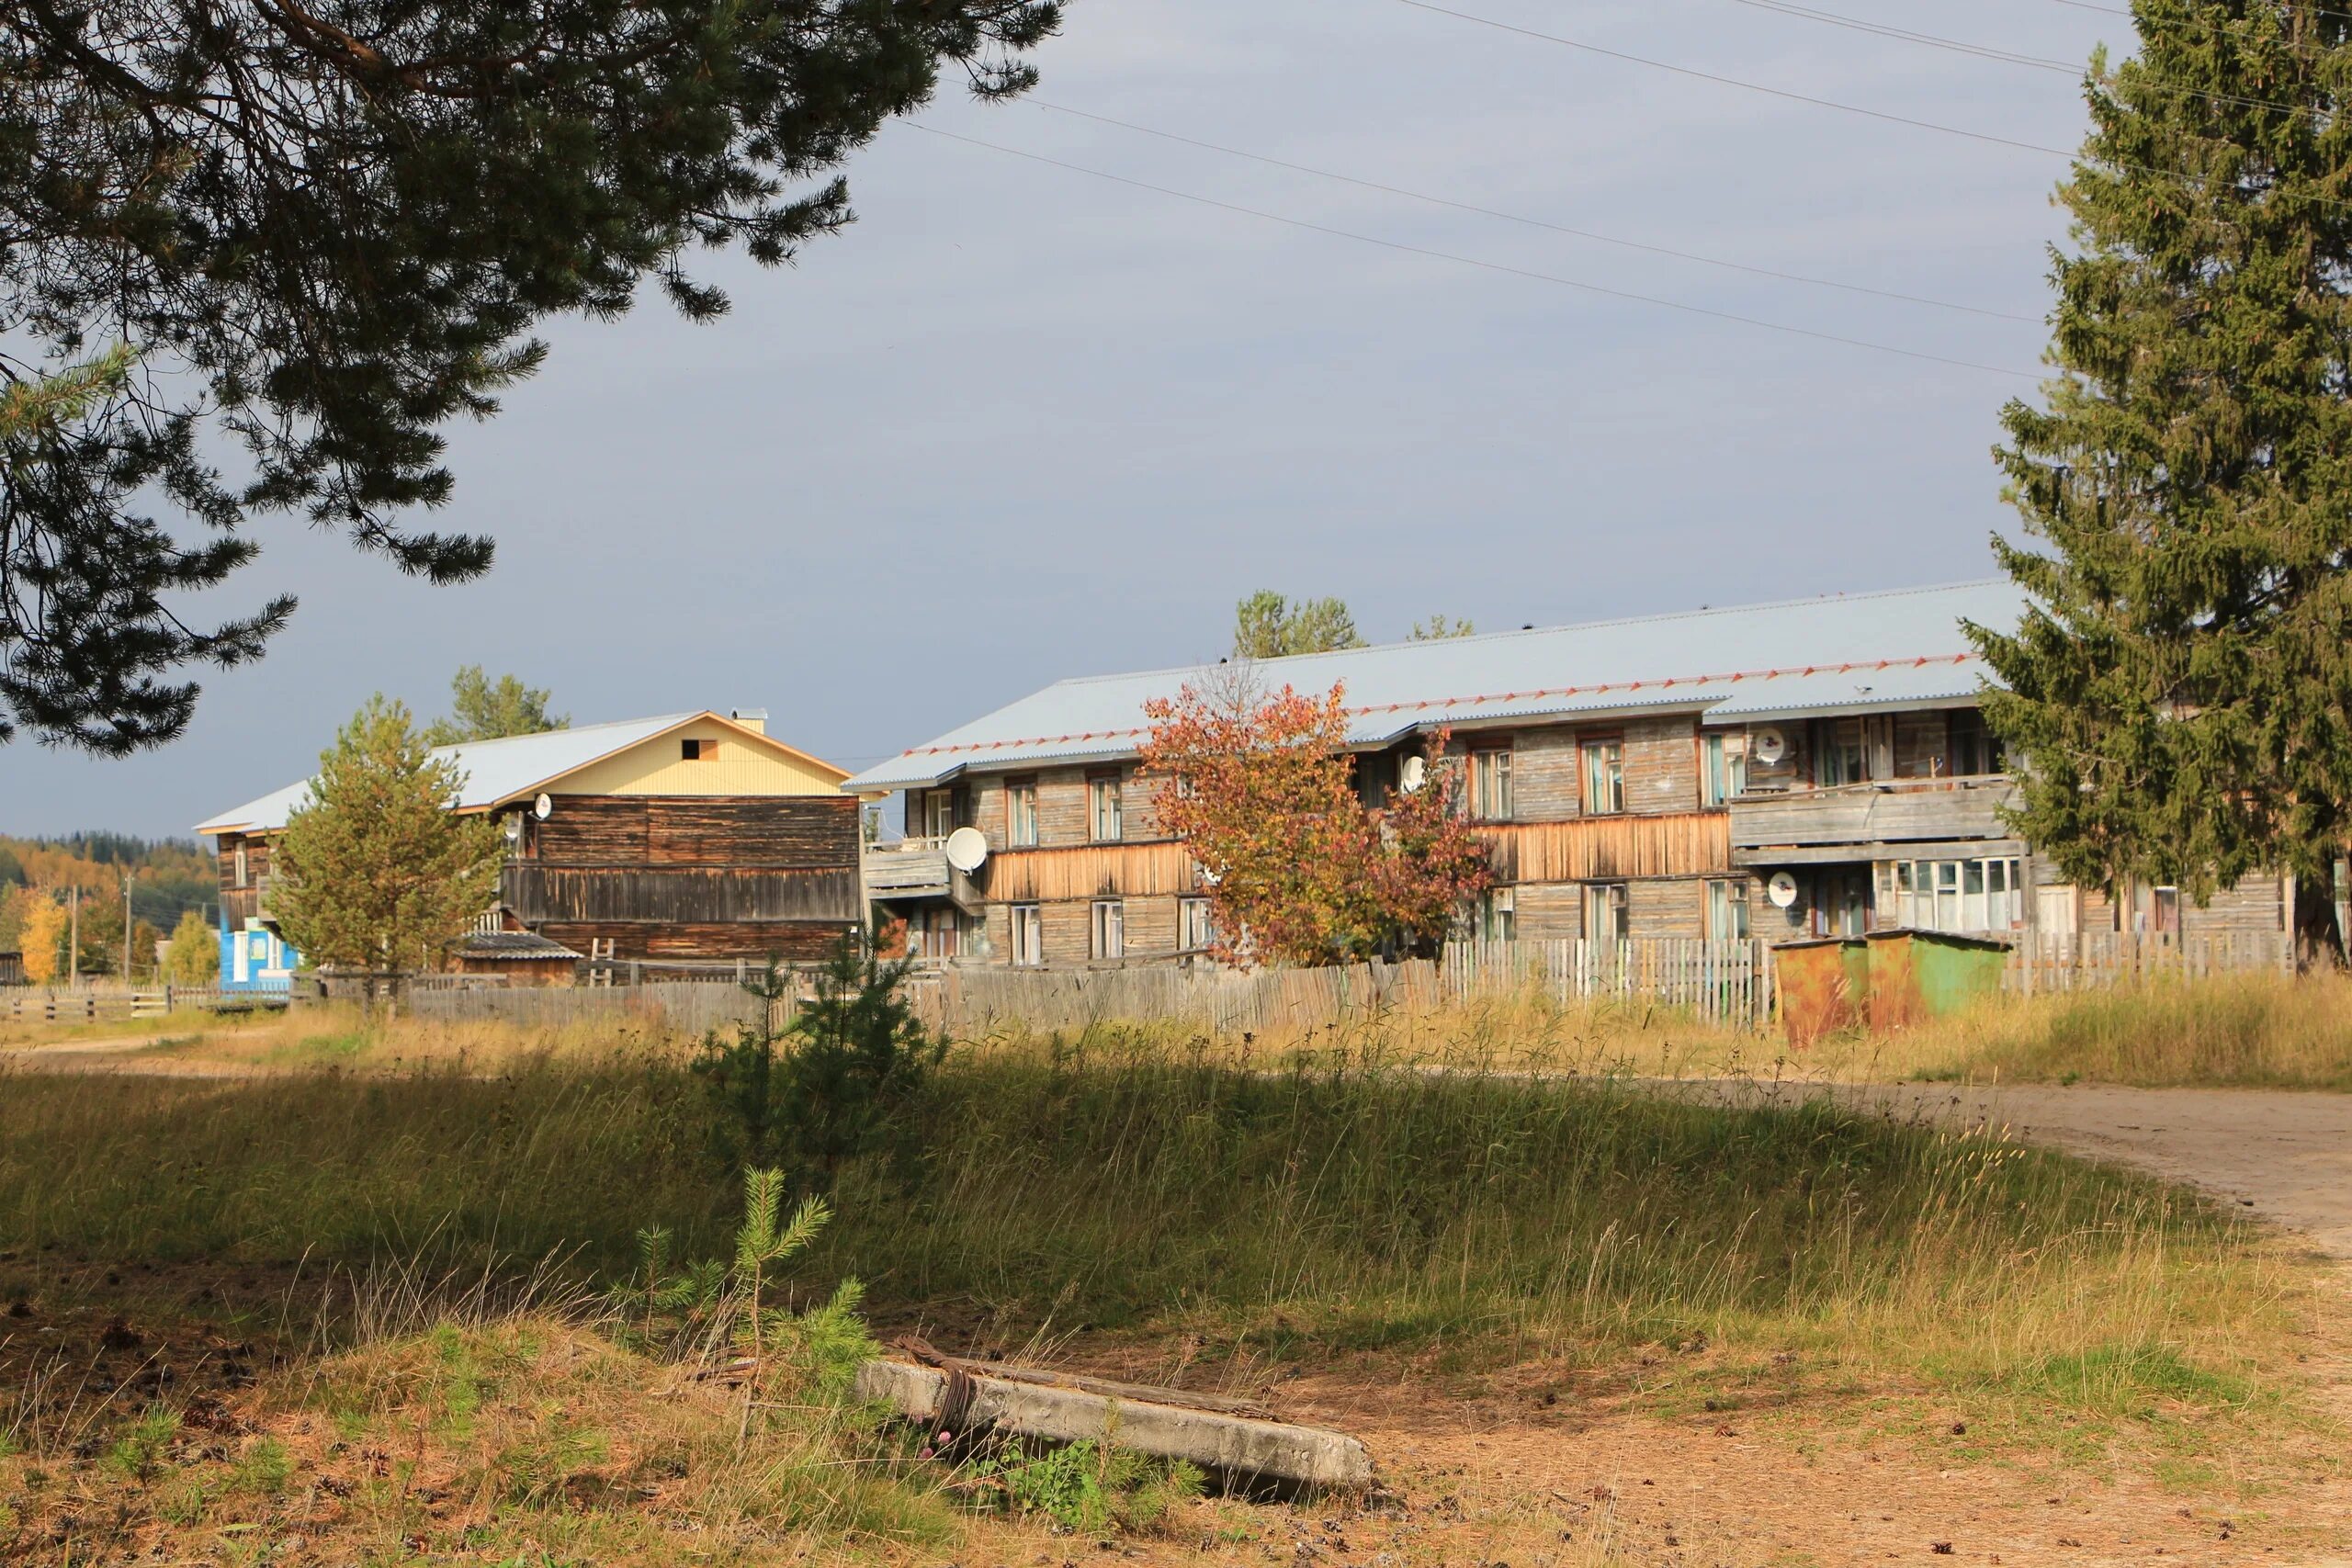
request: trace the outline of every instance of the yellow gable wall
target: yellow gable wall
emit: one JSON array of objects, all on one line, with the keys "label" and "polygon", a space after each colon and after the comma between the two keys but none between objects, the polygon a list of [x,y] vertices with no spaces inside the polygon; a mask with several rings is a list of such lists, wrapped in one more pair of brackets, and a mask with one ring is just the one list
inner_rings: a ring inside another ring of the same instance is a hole
[{"label": "yellow gable wall", "polygon": [[[548,787],[560,794],[630,795],[837,795],[836,779],[751,740],[724,724],[706,720],[687,724],[565,776]],[[718,739],[719,752],[715,760],[684,761],[680,742],[688,738]]]}]

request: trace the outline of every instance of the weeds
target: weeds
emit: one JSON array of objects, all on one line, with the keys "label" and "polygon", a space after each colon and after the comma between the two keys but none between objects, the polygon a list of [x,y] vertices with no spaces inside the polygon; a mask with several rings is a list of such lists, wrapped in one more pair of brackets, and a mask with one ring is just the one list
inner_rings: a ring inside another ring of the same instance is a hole
[{"label": "weeds", "polygon": [[1067,1532],[1098,1534],[1114,1528],[1141,1532],[1158,1529],[1174,1506],[1199,1498],[1205,1480],[1199,1469],[1183,1461],[1158,1461],[1127,1450],[1089,1439],[1057,1448],[1032,1449],[1017,1440],[1009,1441],[965,1467],[966,1488],[980,1506],[1017,1514],[1041,1513]]}]

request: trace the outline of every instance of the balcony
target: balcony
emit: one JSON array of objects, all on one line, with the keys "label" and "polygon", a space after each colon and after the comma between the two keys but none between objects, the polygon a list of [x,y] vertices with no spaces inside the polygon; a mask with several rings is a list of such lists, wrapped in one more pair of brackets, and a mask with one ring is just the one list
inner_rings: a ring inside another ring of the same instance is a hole
[{"label": "balcony", "polygon": [[1998,812],[2015,801],[2016,787],[2007,774],[1956,778],[1888,780],[1858,784],[1742,795],[1730,804],[1731,860],[1736,866],[1760,867],[1933,856],[2017,843]]},{"label": "balcony", "polygon": [[870,901],[889,902],[944,897],[968,910],[981,909],[985,900],[971,877],[955,871],[947,863],[944,837],[910,837],[895,841],[865,845],[863,870],[865,894]]}]

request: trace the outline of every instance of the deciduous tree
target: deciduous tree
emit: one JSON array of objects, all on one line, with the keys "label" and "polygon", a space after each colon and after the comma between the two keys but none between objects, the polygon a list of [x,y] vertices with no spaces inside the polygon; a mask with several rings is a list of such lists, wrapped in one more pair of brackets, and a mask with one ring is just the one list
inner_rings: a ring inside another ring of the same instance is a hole
[{"label": "deciduous tree", "polygon": [[188,666],[255,658],[293,606],[283,597],[217,626],[188,624],[186,592],[219,585],[251,558],[255,514],[293,513],[435,582],[469,579],[491,564],[488,538],[415,528],[408,518],[449,499],[445,426],[495,412],[499,394],[545,360],[537,329],[549,315],[617,316],[650,280],[690,320],[719,315],[727,298],[686,270],[690,251],[732,246],[770,265],[853,219],[839,167],[888,120],[926,103],[944,62],[985,97],[1018,93],[1034,78],[1023,56],[1057,25],[1057,0],[892,0],[814,6],[796,0],[331,0],[303,4],[236,0],[46,0],[0,8],[0,378],[26,384],[92,343],[131,345],[139,369],[56,422],[35,463],[11,462],[0,495],[0,702],[41,737],[117,752],[169,739],[185,726],[197,694]]},{"label": "deciduous tree", "polygon": [[413,971],[426,968],[493,898],[503,839],[488,818],[453,815],[461,781],[453,763],[432,757],[403,704],[377,695],[361,708],[323,754],[305,805],[291,814],[276,849],[275,875],[283,882],[273,901],[282,931],[311,965],[375,971]]},{"label": "deciduous tree", "polygon": [[479,664],[462,667],[452,679],[452,715],[434,721],[424,733],[426,745],[434,747],[568,729],[570,716],[548,714],[549,689],[529,688],[510,672],[492,682]]},{"label": "deciduous tree", "polygon": [[1387,949],[1422,949],[1442,939],[1455,914],[1491,880],[1486,851],[1460,812],[1460,768],[1443,759],[1444,737],[1435,739],[1439,760],[1421,791],[1373,807],[1359,798],[1346,746],[1349,721],[1342,686],[1308,697],[1288,686],[1263,695],[1246,667],[1233,668],[1146,705],[1152,728],[1140,750],[1146,773],[1162,782],[1157,808],[1161,825],[1182,840],[1207,875],[1221,956],[1310,964],[1356,959]]},{"label": "deciduous tree", "polygon": [[2006,490],[2035,543],[1994,542],[2000,562],[2034,602],[2016,631],[1976,628],[1976,641],[2007,689],[1986,696],[1986,716],[2027,765],[2018,827],[2078,884],[2110,886],[2125,878],[2182,886],[2199,899],[2256,870],[2291,870],[2302,894],[2297,921],[2312,950],[2340,951],[2329,885],[2352,822],[2352,226],[2351,13],[2273,0],[2138,0],[2139,51],[2110,72],[2095,68],[2089,139],[2060,197],[2073,218],[2073,244],[2051,259],[2057,299],[2050,358],[2059,370],[2040,404],[2017,400],[2004,410]]},{"label": "deciduous tree", "polygon": [[29,888],[21,891],[27,902],[19,922],[19,939],[27,979],[36,985],[56,984],[66,974],[65,953],[71,928],[66,908],[48,889]]},{"label": "deciduous tree", "polygon": [[171,984],[194,987],[216,985],[220,967],[220,937],[214,927],[197,908],[184,911],[166,942],[163,961],[164,977]]}]

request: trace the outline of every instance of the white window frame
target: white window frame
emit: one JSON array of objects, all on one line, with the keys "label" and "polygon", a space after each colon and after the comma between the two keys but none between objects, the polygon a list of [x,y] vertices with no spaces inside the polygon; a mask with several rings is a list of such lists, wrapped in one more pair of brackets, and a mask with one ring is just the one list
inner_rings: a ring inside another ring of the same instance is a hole
[{"label": "white window frame", "polygon": [[1090,954],[1097,962],[1122,962],[1125,956],[1124,935],[1125,899],[1096,899],[1091,907],[1090,935]]},{"label": "white window frame", "polygon": [[249,886],[249,863],[247,847],[242,841],[233,850],[233,886],[238,889],[243,889]]},{"label": "white window frame", "polygon": [[1479,941],[1506,942],[1516,941],[1515,887],[1505,886],[1491,888],[1477,900],[1476,933]]},{"label": "white window frame", "polygon": [[1579,748],[1581,769],[1584,778],[1584,809],[1587,816],[1611,816],[1624,814],[1626,798],[1623,738],[1587,739]]},{"label": "white window frame", "polygon": [[1035,903],[1010,905],[1010,961],[1012,967],[1042,967],[1044,964],[1042,907]]},{"label": "white window frame", "polygon": [[1747,757],[1743,744],[1735,744],[1736,738],[1721,731],[1711,731],[1703,736],[1702,775],[1702,805],[1712,807],[1726,806],[1745,791]]},{"label": "white window frame", "polygon": [[[1629,886],[1623,882],[1586,884],[1584,887],[1583,908],[1585,936],[1589,942],[1620,942],[1629,939],[1630,926],[1629,909],[1630,904]],[[1603,926],[1611,928],[1602,935]]]},{"label": "white window frame", "polygon": [[1894,922],[1905,927],[1960,934],[2008,931],[2024,923],[2029,891],[2022,880],[2020,860],[2007,856],[1894,862],[1878,878],[1882,898],[1890,900]]},{"label": "white window frame", "polygon": [[1712,942],[1748,941],[1752,934],[1752,912],[1749,883],[1745,878],[1712,879],[1706,884],[1707,898],[1708,937]]},{"label": "white window frame", "polygon": [[1037,806],[1037,785],[1035,780],[1025,780],[1006,784],[1006,833],[1008,848],[1035,848],[1039,842]]},{"label": "white window frame", "polygon": [[1095,842],[1118,842],[1124,839],[1123,781],[1118,775],[1105,775],[1088,779],[1089,822],[1090,840]]},{"label": "white window frame", "polygon": [[1514,750],[1508,745],[1478,747],[1471,751],[1472,814],[1475,819],[1488,821],[1510,821],[1515,814],[1513,782]]},{"label": "white window frame", "polygon": [[1179,926],[1179,951],[1189,953],[1206,952],[1216,945],[1216,938],[1212,900],[1207,896],[1187,895],[1178,898]]}]

